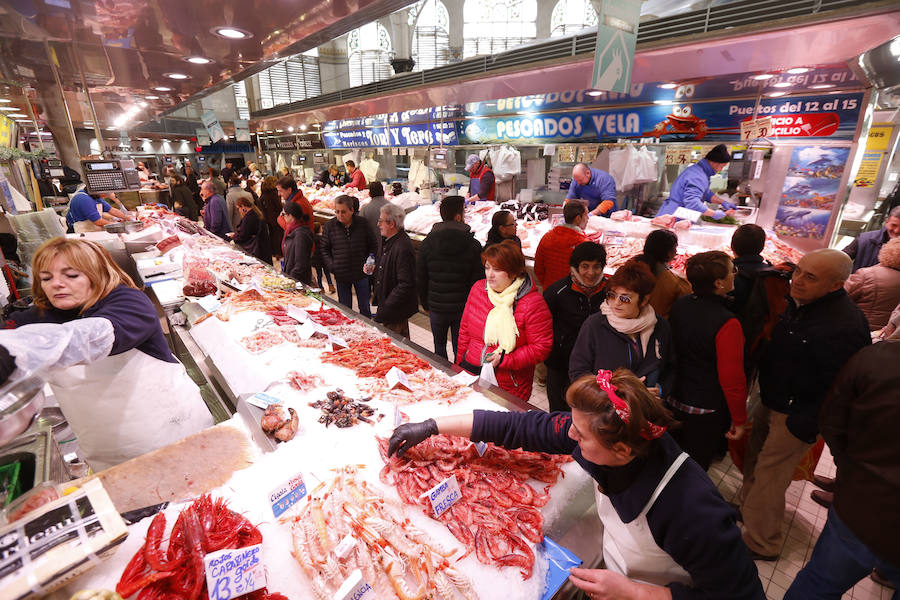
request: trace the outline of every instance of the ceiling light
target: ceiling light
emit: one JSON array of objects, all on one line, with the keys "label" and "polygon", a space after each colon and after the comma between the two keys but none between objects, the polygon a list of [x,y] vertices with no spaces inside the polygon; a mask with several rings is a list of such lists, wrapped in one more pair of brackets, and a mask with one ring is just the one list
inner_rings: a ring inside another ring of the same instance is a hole
[{"label": "ceiling light", "polygon": [[281,133],[284,131],[281,129],[276,129],[275,132],[277,133]]},{"label": "ceiling light", "polygon": [[597,90],[591,90],[587,92],[587,95],[590,96],[595,97],[603,95],[603,91]]},{"label": "ceiling light", "polygon": [[780,91],[775,91],[777,92],[772,92],[767,95],[770,97],[779,97],[784,95],[788,92]]},{"label": "ceiling light", "polygon": [[294,127],[293,126],[289,126],[287,130],[288,132],[292,132],[294,131]]},{"label": "ceiling light", "polygon": [[148,106],[148,103],[145,101],[140,101],[142,102],[138,102],[138,106],[142,107],[143,108]]},{"label": "ceiling light", "polygon": [[234,40],[252,37],[251,33],[242,29],[230,26],[222,26],[211,29],[212,33],[221,37]]},{"label": "ceiling light", "polygon": [[653,102],[654,104],[663,105],[672,105],[675,103],[671,100],[654,100]]},{"label": "ceiling light", "polygon": [[210,59],[202,56],[190,56],[183,59],[188,62],[199,65],[208,64],[214,62]]},{"label": "ceiling light", "polygon": [[773,83],[773,87],[780,88],[792,87],[792,84],[788,82],[779,82],[774,84]]},{"label": "ceiling light", "polygon": [[5,103],[11,103],[11,100],[3,98],[0,98],[0,104]]},{"label": "ceiling light", "polygon": [[165,77],[175,80],[185,80],[190,78],[190,76],[182,73],[174,72],[164,73]]},{"label": "ceiling light", "polygon": [[16,117],[28,119],[28,115],[27,115],[20,113],[11,113],[7,115],[9,117],[16,118]]},{"label": "ceiling light", "polygon": [[835,87],[835,85],[833,84],[816,84],[818,85],[814,85],[810,86],[810,89],[826,89]]},{"label": "ceiling light", "polygon": [[811,69],[803,67],[799,67],[801,68],[793,68],[786,71],[786,73],[791,74],[800,74],[808,72]]},{"label": "ceiling light", "polygon": [[20,110],[18,107],[0,107],[0,111],[11,112],[16,112]]},{"label": "ceiling light", "polygon": [[172,88],[165,86],[157,86],[151,89],[163,92],[167,92],[172,91]]},{"label": "ceiling light", "polygon": [[114,131],[116,128],[112,126],[106,128],[107,131]]},{"label": "ceiling light", "polygon": [[148,100],[155,100],[159,99],[159,96],[153,95],[148,95],[144,97]]},{"label": "ceiling light", "polygon": [[767,80],[772,78],[775,76],[772,74],[761,74],[753,77],[754,80],[758,80],[762,81],[763,80]]},{"label": "ceiling light", "polygon": [[673,89],[675,88],[679,85],[675,83],[666,83],[658,86],[659,87],[663,89]]},{"label": "ceiling light", "polygon": [[302,126],[301,124],[299,128],[301,131],[305,131],[307,130],[307,126],[304,124]]}]

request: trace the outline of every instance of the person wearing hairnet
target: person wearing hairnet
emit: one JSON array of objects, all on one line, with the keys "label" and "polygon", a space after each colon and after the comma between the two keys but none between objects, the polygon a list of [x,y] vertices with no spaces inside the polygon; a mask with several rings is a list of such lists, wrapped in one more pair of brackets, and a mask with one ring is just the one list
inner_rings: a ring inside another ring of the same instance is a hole
[{"label": "person wearing hairnet", "polygon": [[491,201],[496,201],[496,192],[495,177],[493,172],[490,167],[475,154],[472,154],[467,157],[465,167],[470,177],[468,199],[473,202],[478,200]]}]

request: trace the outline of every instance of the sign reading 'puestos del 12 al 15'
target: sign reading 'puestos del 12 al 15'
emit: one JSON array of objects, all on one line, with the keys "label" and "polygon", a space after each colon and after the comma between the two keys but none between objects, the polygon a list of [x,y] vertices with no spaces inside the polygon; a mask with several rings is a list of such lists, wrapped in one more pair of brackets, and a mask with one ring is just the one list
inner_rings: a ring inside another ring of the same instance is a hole
[{"label": "sign reading 'puestos del 12 al 15'", "polygon": [[[753,119],[755,100],[675,102],[670,105],[657,105],[509,116],[505,117],[472,117],[463,119],[459,124],[459,144],[526,143],[613,141],[622,138],[656,137],[664,141],[731,141],[739,139],[741,121]],[[757,117],[772,117],[771,137],[851,139],[855,132],[863,96],[860,92],[822,96],[806,96],[787,98],[770,98],[761,100]]]}]

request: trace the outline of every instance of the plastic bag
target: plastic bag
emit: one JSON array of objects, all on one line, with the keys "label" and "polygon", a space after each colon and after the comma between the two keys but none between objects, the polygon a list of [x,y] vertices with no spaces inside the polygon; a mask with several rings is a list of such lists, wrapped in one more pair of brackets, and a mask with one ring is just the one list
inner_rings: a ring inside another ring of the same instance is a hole
[{"label": "plastic bag", "polygon": [[182,264],[182,269],[185,283],[183,287],[183,296],[203,297],[217,292],[217,288],[215,278],[209,271],[208,266],[208,259],[192,256],[185,254]]},{"label": "plastic bag", "polygon": [[489,151],[493,171],[497,182],[507,181],[518,175],[522,171],[521,164],[521,155],[519,151],[513,148],[505,146]]},{"label": "plastic bag", "polygon": [[364,158],[359,165],[359,169],[363,174],[367,182],[377,181],[377,177],[380,164],[372,158]]},{"label": "plastic bag", "polygon": [[609,172],[615,181],[617,191],[623,191],[625,182],[626,170],[628,164],[630,153],[628,148],[612,150],[609,153]]},{"label": "plastic bag", "polygon": [[499,385],[496,377],[493,365],[489,362],[485,362],[482,366],[479,379],[487,384],[497,386]]},{"label": "plastic bag", "polygon": [[13,330],[0,330],[0,346],[4,346],[16,359],[16,366],[22,371],[39,373],[58,368],[64,368],[82,363],[90,363],[108,356],[111,352],[115,336],[112,323],[103,317],[88,317],[61,324],[43,323],[26,325]]}]

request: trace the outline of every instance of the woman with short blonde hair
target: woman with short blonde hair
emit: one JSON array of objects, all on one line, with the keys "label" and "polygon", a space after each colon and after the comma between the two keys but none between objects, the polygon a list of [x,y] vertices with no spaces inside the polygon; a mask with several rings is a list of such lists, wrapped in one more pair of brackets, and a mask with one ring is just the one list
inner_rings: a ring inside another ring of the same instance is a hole
[{"label": "woman with short blonde hair", "polygon": [[892,311],[900,301],[900,237],[891,240],[882,246],[878,255],[878,264],[857,270],[845,281],[844,288],[866,317],[871,331],[876,331],[886,326],[890,319]]}]

